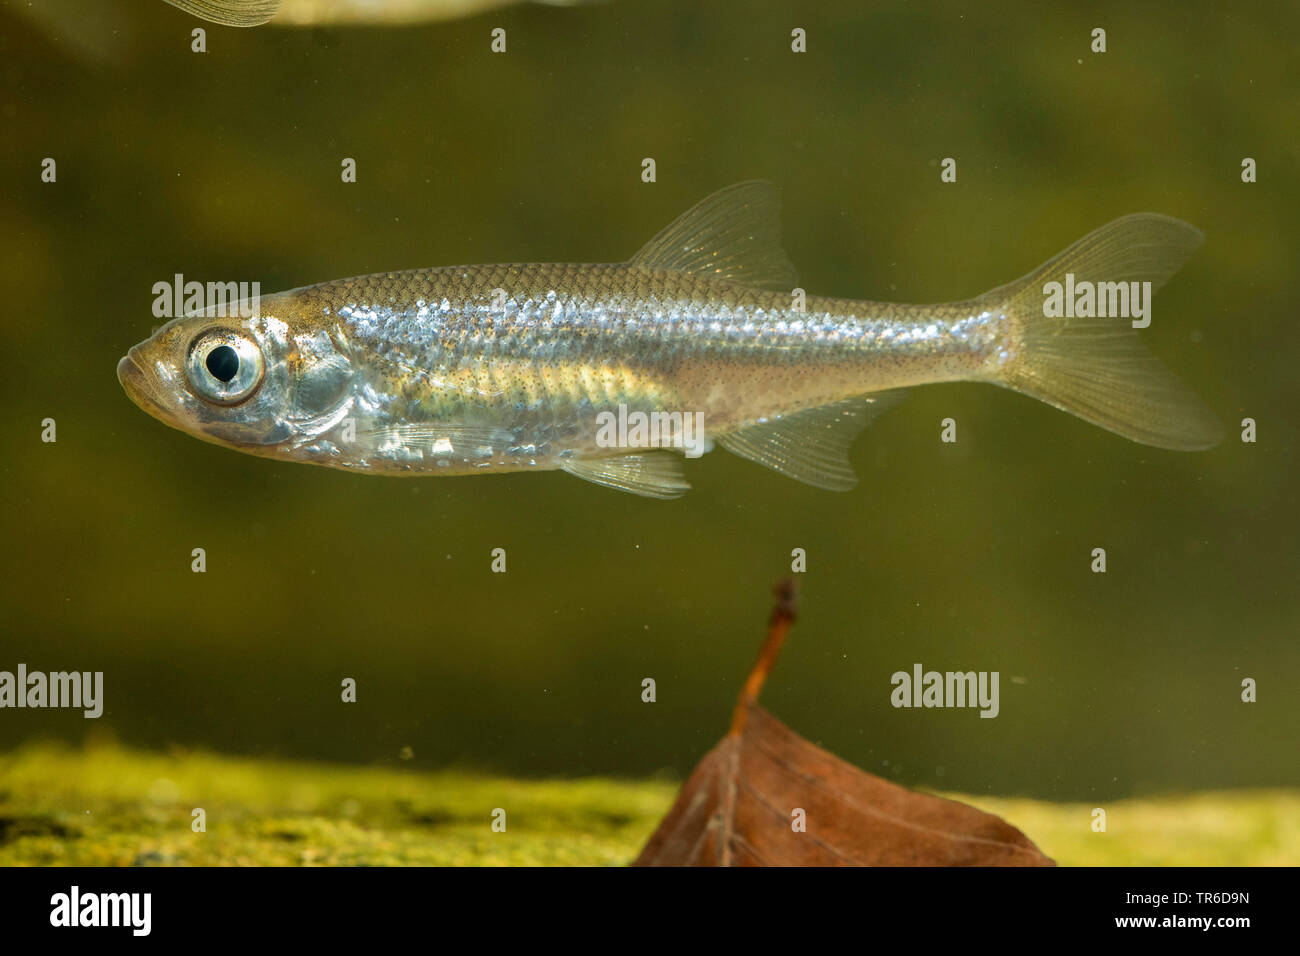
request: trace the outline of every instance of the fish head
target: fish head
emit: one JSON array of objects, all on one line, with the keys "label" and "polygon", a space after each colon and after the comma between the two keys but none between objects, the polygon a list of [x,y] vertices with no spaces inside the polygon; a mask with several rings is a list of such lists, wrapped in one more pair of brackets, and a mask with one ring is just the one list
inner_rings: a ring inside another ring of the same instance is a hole
[{"label": "fish head", "polygon": [[178,318],[157,329],[148,339],[132,347],[118,363],[117,375],[128,396],[148,414],[196,438],[264,457],[298,459],[297,451],[340,423],[353,405],[352,385],[354,369],[343,334],[336,327],[291,319],[291,306],[282,311],[271,307],[249,318],[195,315]]}]

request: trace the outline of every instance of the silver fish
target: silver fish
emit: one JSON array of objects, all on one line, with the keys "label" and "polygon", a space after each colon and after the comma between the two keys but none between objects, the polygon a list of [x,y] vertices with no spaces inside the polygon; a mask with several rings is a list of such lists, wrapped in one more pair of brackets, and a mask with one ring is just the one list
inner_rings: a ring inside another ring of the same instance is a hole
[{"label": "silver fish", "polygon": [[1025,277],[970,300],[936,305],[906,305],[802,295],[780,241],[779,192],[769,183],[749,182],[720,190],[677,219],[627,262],[607,264],[509,264],[413,270],[328,282],[262,298],[255,315],[222,319],[205,312],[171,321],[121,359],[117,374],[128,394],[144,411],[196,437],[259,456],[389,475],[442,475],[558,469],[598,483],[652,497],[671,498],[687,490],[680,459],[717,445],[806,483],[840,491],[856,483],[847,452],[856,435],[904,388],[937,382],[982,381],[1025,393],[1137,442],[1177,450],[1205,449],[1219,442],[1222,427],[1207,407],[1146,350],[1128,318],[1087,315],[1050,317],[1044,303],[1052,284],[1164,283],[1202,240],[1199,230],[1156,213],[1127,216],[1101,227]]}]

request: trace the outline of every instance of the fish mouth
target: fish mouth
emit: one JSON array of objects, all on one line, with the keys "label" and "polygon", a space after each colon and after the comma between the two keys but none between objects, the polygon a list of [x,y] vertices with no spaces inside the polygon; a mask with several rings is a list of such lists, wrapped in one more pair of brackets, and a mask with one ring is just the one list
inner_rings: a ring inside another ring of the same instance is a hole
[{"label": "fish mouth", "polygon": [[120,359],[117,368],[117,378],[130,399],[142,409],[151,415],[164,421],[168,420],[169,414],[162,404],[155,396],[151,379],[144,369],[140,366],[136,358],[136,349],[132,348],[127,355]]},{"label": "fish mouth", "polygon": [[127,395],[140,409],[167,426],[177,429],[203,441],[225,447],[234,447],[252,454],[274,457],[266,442],[249,440],[246,435],[225,430],[223,423],[211,423],[206,427],[188,422],[180,404],[167,398],[167,386],[140,361],[138,347],[134,347],[117,363],[117,377]]}]

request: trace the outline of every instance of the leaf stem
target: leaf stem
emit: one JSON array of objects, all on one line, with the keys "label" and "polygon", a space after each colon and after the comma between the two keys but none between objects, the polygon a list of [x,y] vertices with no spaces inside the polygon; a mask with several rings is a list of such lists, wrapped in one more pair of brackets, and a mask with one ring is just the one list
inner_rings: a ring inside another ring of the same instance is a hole
[{"label": "leaf stem", "polygon": [[758,696],[784,643],[789,630],[796,617],[796,604],[797,590],[793,578],[785,578],[777,583],[773,589],[776,600],[769,622],[767,637],[738,697],[728,735],[737,736],[742,732],[750,708],[757,703]]}]

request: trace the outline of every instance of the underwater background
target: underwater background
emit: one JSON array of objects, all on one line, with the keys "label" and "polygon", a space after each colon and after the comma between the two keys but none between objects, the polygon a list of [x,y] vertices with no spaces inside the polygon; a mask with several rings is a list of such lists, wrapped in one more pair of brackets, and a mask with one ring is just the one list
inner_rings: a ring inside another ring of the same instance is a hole
[{"label": "underwater background", "polygon": [[[721,733],[764,632],[772,584],[804,548],[800,618],[762,699],[797,732],[866,770],[908,785],[1069,801],[1221,788],[1300,785],[1296,439],[1300,218],[1296,5],[1148,4],[944,4],[607,2],[570,8],[518,6],[451,22],[399,28],[234,30],[203,24],[160,2],[93,3],[99,23],[85,44],[0,4],[0,273],[5,291],[0,480],[5,520],[0,669],[104,671],[105,716],[41,709],[0,711],[0,749],[36,740],[111,738],[137,748],[198,747],[231,754],[369,765],[484,768],[512,775],[684,776]],[[395,480],[260,460],[196,441],[142,414],[120,390],[115,363],[150,331],[156,281],[260,281],[263,293],[370,272],[484,261],[622,261],[690,204],[723,185],[757,176],[782,187],[787,248],[809,293],[908,302],[964,299],[1022,275],[1090,230],[1127,212],[1160,211],[1199,226],[1208,240],[1156,299],[1147,342],[1224,420],[1228,437],[1212,452],[1184,454],[1139,446],[1011,391],[971,383],[918,388],[853,447],[860,487],[843,495],[801,485],[720,450],[686,466],[694,490],[673,503],[631,497],[555,474]],[[890,674],[924,668],[1001,672],[1001,713],[892,708]],[[207,27],[207,53],[190,53],[191,29]],[[339,703],[345,677],[358,680],[358,703]],[[507,53],[489,52],[492,28],[506,29]],[[340,182],[342,158],[357,159],[357,183]],[[1106,28],[1107,53],[1090,52],[1092,28]],[[808,53],[791,53],[792,28],[806,29]],[[492,549],[507,549],[508,572],[490,572]],[[42,158],[57,159],[57,183],[40,181]],[[942,158],[957,159],[957,182],[940,182]],[[1242,183],[1242,158],[1258,161],[1258,183]],[[1242,679],[1258,681],[1258,703],[1241,702]],[[957,443],[939,441],[945,417],[957,420]],[[57,443],[41,442],[42,419],[57,420]],[[193,548],[206,549],[207,573],[191,573]],[[1258,441],[1241,442],[1241,419],[1257,421]],[[1107,573],[1090,571],[1095,547],[1106,548]],[[656,159],[657,182],[641,182],[644,157]],[[657,702],[641,701],[643,678],[656,679]]]}]

